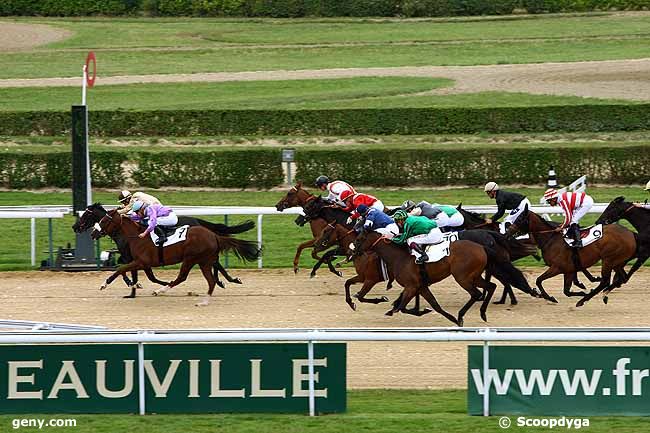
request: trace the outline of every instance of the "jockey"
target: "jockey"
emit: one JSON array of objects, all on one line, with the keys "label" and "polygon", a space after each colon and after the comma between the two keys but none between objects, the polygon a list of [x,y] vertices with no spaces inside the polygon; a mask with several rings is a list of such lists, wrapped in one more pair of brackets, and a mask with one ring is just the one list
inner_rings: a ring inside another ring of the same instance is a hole
[{"label": "jockey", "polygon": [[377,232],[388,238],[392,238],[399,234],[399,228],[392,218],[383,212],[375,208],[370,208],[366,205],[362,204],[356,208],[357,213],[364,217],[364,221],[363,226],[364,230],[372,230]]},{"label": "jockey", "polygon": [[140,201],[147,205],[151,205],[156,204],[160,205],[161,203],[157,198],[148,194],[141,192],[132,193],[127,190],[124,190],[119,193],[118,200],[121,205],[117,212],[121,215],[124,215],[131,212],[133,205],[136,201]]},{"label": "jockey", "polygon": [[344,202],[345,206],[343,210],[347,212],[351,212],[350,218],[348,219],[350,223],[359,217],[359,213],[355,210],[359,205],[363,204],[371,208],[374,208],[383,212],[384,210],[384,206],[382,202],[375,197],[371,195],[359,193],[353,193],[350,191],[343,191],[340,196],[340,199]]},{"label": "jockey", "polygon": [[159,238],[157,245],[162,246],[166,240],[166,235],[161,226],[167,226],[172,227],[178,224],[178,217],[171,208],[157,204],[148,205],[141,201],[135,201],[132,206],[133,214],[130,215],[131,219],[137,222],[147,222],[147,228],[143,233],[139,234],[139,238],[145,238],[150,232],[154,231]]},{"label": "jockey", "polygon": [[317,178],[314,185],[322,191],[328,191],[328,195],[325,199],[338,205],[342,207],[346,206],[341,198],[341,194],[345,191],[349,191],[353,194],[356,194],[356,192],[352,186],[347,183],[343,181],[338,180],[333,182],[330,182],[327,176],[322,175]]},{"label": "jockey", "polygon": [[588,211],[593,205],[594,201],[592,197],[583,192],[564,192],[561,194],[555,189],[548,189],[544,194],[544,199],[552,206],[560,206],[564,213],[564,220],[560,227],[562,229],[568,227],[567,237],[574,240],[572,247],[582,247],[582,243],[580,235],[579,221]]},{"label": "jockey", "polygon": [[454,228],[461,227],[464,223],[464,217],[457,209],[452,206],[436,204],[438,203],[431,204],[425,201],[421,201],[415,205],[415,206],[409,213],[409,215],[420,216],[420,215],[435,220],[439,228],[448,227]]},{"label": "jockey", "polygon": [[504,191],[500,189],[497,183],[493,182],[489,182],[485,185],[484,190],[489,197],[496,200],[496,203],[498,207],[497,212],[490,218],[486,220],[487,224],[498,221],[504,214],[506,210],[510,210],[510,214],[505,218],[504,222],[508,225],[512,224],[528,204],[530,208],[531,204],[525,196],[518,193]]},{"label": "jockey", "polygon": [[428,258],[425,245],[438,243],[442,241],[442,234],[435,221],[422,216],[410,216],[405,212],[400,210],[395,213],[393,217],[397,225],[402,228],[402,233],[392,239],[392,242],[399,244],[406,244],[412,249],[421,254],[416,261],[417,264],[422,264],[427,262]]}]

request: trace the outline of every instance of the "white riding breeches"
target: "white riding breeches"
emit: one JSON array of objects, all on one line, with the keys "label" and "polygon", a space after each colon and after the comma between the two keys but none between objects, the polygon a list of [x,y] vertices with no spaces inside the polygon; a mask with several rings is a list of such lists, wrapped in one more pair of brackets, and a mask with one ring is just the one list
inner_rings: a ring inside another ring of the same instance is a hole
[{"label": "white riding breeches", "polygon": [[399,228],[396,223],[392,223],[382,228],[375,229],[376,232],[388,238],[392,238],[397,235],[399,234]]},{"label": "white riding breeches", "polygon": [[444,212],[440,212],[436,217],[435,220],[439,228],[446,227],[458,227],[464,225],[464,219],[463,215],[459,212],[457,212],[450,217]]},{"label": "white riding breeches", "polygon": [[580,220],[589,210],[593,206],[594,202],[592,196],[585,195],[581,206],[575,209],[574,210],[571,221],[572,225],[574,223],[578,224]]},{"label": "white riding breeches", "polygon": [[442,233],[439,228],[434,228],[427,234],[417,235],[407,239],[407,245],[411,245],[412,243],[429,245],[430,244],[434,244],[442,241],[443,237]]},{"label": "white riding breeches", "polygon": [[157,225],[164,226],[176,226],[178,223],[178,218],[176,214],[174,212],[170,212],[170,214],[166,216],[158,216],[157,219]]},{"label": "white riding breeches", "polygon": [[377,200],[369,207],[374,208],[382,212],[383,212],[385,208],[383,204],[380,200]]},{"label": "white riding breeches", "polygon": [[511,210],[510,214],[505,217],[504,222],[507,223],[514,223],[517,218],[522,211],[526,208],[526,204],[530,209],[531,205],[530,201],[526,198],[524,198],[518,205],[515,209]]}]

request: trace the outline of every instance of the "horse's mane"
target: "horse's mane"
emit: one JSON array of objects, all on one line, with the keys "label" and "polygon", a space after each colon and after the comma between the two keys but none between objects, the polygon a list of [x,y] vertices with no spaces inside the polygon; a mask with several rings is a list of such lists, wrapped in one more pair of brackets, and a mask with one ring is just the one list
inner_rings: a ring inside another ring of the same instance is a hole
[{"label": "horse's mane", "polygon": [[475,212],[473,212],[463,208],[460,204],[457,208],[457,210],[461,212],[464,216],[466,215],[474,219],[479,220],[482,222],[486,221],[485,220],[482,215]]}]

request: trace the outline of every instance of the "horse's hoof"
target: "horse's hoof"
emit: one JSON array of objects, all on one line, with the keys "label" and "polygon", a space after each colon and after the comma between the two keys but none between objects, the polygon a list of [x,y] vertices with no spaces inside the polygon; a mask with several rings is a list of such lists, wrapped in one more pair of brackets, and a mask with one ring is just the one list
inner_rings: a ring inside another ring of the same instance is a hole
[{"label": "horse's hoof", "polygon": [[316,273],[315,272],[311,272],[310,275],[310,279],[313,279],[316,275]]},{"label": "horse's hoof", "polygon": [[135,289],[142,289],[144,288],[141,283],[137,282],[139,283],[137,283],[134,285]]},{"label": "horse's hoof", "polygon": [[101,291],[107,288],[107,284],[104,284],[100,286],[99,290]]},{"label": "horse's hoof", "polygon": [[346,302],[348,303],[348,304],[353,311],[356,311],[356,304],[351,300],[350,300]]},{"label": "horse's hoof", "polygon": [[576,303],[576,307],[580,307],[584,305],[586,301],[584,300],[586,299],[582,299],[580,300]]},{"label": "horse's hoof", "polygon": [[480,315],[482,319],[484,322],[488,322],[486,313],[482,312],[481,311]]},{"label": "horse's hoof", "polygon": [[300,269],[296,266],[293,267],[294,274],[297,274],[298,273],[298,269]]},{"label": "horse's hoof", "polygon": [[608,304],[608,296],[604,296],[603,299],[604,304]]},{"label": "horse's hoof", "polygon": [[386,312],[385,315],[388,316],[393,316],[394,312],[393,310],[390,310]]},{"label": "horse's hoof", "polygon": [[389,300],[389,298],[385,296],[383,296],[379,298],[380,300],[380,302],[388,302]]},{"label": "horse's hoof", "polygon": [[558,301],[552,296],[550,296],[546,299],[550,302],[554,303],[558,303]]},{"label": "horse's hoof", "polygon": [[216,283],[220,288],[225,289],[225,284],[221,281],[216,281]]},{"label": "horse's hoof", "polygon": [[152,293],[152,296],[158,296],[158,293],[155,289]]},{"label": "horse's hoof", "polygon": [[239,279],[241,278],[235,278],[230,282],[237,284],[243,284],[241,280]]},{"label": "horse's hoof", "polygon": [[511,301],[510,305],[513,306],[518,305],[518,301],[514,300],[512,301]]},{"label": "horse's hoof", "polygon": [[336,271],[335,274],[336,275],[339,277],[343,277],[343,276],[342,272],[338,271]]},{"label": "horse's hoof", "polygon": [[500,305],[505,304],[505,300],[501,300],[493,302],[494,305]]},{"label": "horse's hoof", "polygon": [[122,297],[125,299],[133,299],[137,296],[133,295],[127,295]]},{"label": "horse's hoof", "polygon": [[460,318],[457,319],[457,324],[459,327],[463,327],[464,323],[464,319]]}]

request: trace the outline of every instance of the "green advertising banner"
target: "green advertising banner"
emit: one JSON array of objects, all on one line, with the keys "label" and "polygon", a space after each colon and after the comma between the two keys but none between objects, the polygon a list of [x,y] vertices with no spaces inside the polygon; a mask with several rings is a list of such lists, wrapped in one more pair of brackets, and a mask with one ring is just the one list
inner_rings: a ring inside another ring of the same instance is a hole
[{"label": "green advertising banner", "polygon": [[[490,414],[499,415],[519,414],[534,415],[650,415],[650,347],[593,347],[547,346],[490,346],[488,382]],[[469,346],[468,351],[468,412],[473,415],[483,415],[484,376],[483,369],[483,346]]]},{"label": "green advertising banner", "polygon": [[[307,413],[309,409],[307,344],[144,344],[145,405],[147,413],[284,412]],[[90,344],[86,345],[51,345],[1,346],[0,355],[0,413],[139,413],[138,344]],[[346,410],[346,345],[338,344],[314,344],[314,366],[316,411],[321,413],[342,412]]]}]

